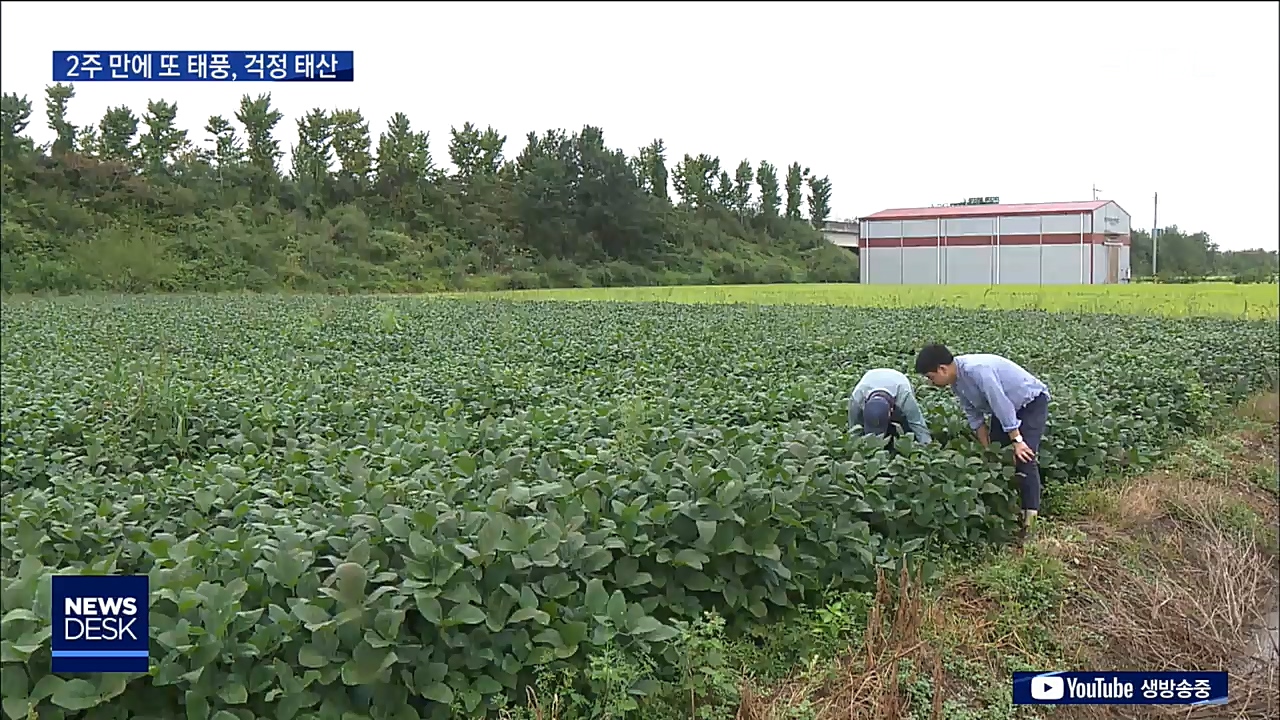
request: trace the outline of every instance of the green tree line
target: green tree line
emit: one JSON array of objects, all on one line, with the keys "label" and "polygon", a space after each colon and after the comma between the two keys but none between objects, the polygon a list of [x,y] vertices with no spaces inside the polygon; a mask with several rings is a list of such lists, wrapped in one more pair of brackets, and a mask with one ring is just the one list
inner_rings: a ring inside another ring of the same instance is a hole
[{"label": "green tree line", "polygon": [[77,127],[66,119],[75,88],[59,83],[46,88],[45,117],[56,139],[39,148],[25,133],[34,111],[28,97],[3,93],[3,290],[7,292],[293,290],[337,292],[814,281],[857,281],[856,255],[825,242],[819,229],[830,212],[832,184],[796,162],[783,170],[767,162],[728,164],[702,153],[672,162],[661,138],[631,154],[607,147],[600,127],[529,133],[522,149],[512,155],[505,134],[469,123],[450,131],[447,171],[433,157],[429,137],[398,112],[375,142],[359,109],[313,110],[297,120],[290,162],[282,168],[287,125],[268,94],[243,97],[233,113],[208,118],[200,139],[179,128],[177,104],[152,100],[141,117],[129,106],[109,107],[97,125]]},{"label": "green tree line", "polygon": [[[1159,229],[1158,244],[1155,248],[1154,269],[1161,281],[1194,280],[1209,278],[1228,278],[1240,282],[1272,282],[1280,271],[1280,253],[1273,250],[1256,249],[1224,252],[1205,232],[1186,233],[1175,225]],[[1151,234],[1148,230],[1136,230],[1131,233],[1131,272],[1134,277],[1151,277],[1153,269],[1153,244]]]}]

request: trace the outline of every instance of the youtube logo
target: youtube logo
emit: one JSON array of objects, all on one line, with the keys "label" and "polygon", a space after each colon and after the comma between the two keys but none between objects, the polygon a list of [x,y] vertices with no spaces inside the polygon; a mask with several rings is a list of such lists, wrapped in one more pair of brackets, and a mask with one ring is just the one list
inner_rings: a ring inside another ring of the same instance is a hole
[{"label": "youtube logo", "polygon": [[1065,684],[1063,678],[1050,676],[1039,676],[1031,678],[1030,692],[1032,699],[1044,701],[1053,701],[1063,699],[1065,692]]},{"label": "youtube logo", "polygon": [[1117,705],[1150,705],[1224,703],[1228,700],[1226,672],[1137,671],[1069,671],[1034,670],[1012,672],[1012,700],[1014,705],[1060,706],[1067,704]]}]

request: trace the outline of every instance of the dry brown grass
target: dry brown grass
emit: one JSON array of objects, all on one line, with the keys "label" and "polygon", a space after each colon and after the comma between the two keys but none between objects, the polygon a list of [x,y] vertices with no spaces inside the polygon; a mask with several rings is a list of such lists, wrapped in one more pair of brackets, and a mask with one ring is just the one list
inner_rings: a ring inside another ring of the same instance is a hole
[{"label": "dry brown grass", "polygon": [[[900,683],[899,662],[909,659],[916,668],[928,669],[935,688],[943,681],[942,656],[920,636],[926,614],[918,579],[913,579],[903,570],[894,589],[881,572],[877,579],[877,593],[860,650],[840,660],[837,667],[816,678],[806,673],[764,692],[749,683],[744,684],[737,720],[776,720],[784,716],[787,709],[807,705],[815,718],[900,718],[908,708]],[[941,720],[943,695],[936,694],[929,720]]]},{"label": "dry brown grass", "polygon": [[1079,567],[1076,578],[1086,593],[1065,615],[1066,625],[1091,625],[1105,640],[1103,646],[1084,667],[1132,670],[1229,670],[1231,703],[1225,708],[1206,708],[1189,715],[1185,708],[1063,708],[1063,718],[1192,717],[1273,718],[1278,716],[1276,665],[1251,670],[1240,660],[1263,611],[1275,595],[1277,578],[1271,563],[1253,546],[1215,526],[1210,518],[1202,518],[1200,523],[1179,521],[1167,535],[1145,541],[1175,547],[1178,554],[1151,552],[1151,566],[1141,573],[1105,553],[1089,552],[1090,562]]},{"label": "dry brown grass", "polygon": [[[1244,506],[1272,528],[1280,518],[1276,497],[1259,488],[1253,478],[1260,470],[1276,467],[1280,397],[1273,392],[1242,407],[1239,415],[1253,425],[1218,441],[1227,451],[1210,462],[1191,459],[1123,485],[1092,516],[1035,539],[1035,548],[1061,559],[1072,572],[1077,592],[1063,610],[1054,631],[1073,668],[1127,670],[1227,670],[1230,674],[1228,705],[1191,709],[1174,706],[1062,706],[1054,718],[1280,718],[1280,674],[1275,663],[1250,662],[1246,652],[1264,613],[1276,607],[1280,577],[1277,557],[1232,523],[1225,510]],[[905,694],[898,684],[897,660],[910,659],[916,668],[931,669],[934,689],[932,717],[941,718],[942,705],[964,683],[943,673],[943,653],[959,653],[991,669],[993,679],[1008,683],[1007,674],[991,660],[1002,652],[1024,652],[1018,638],[997,632],[992,619],[999,610],[965,578],[953,578],[938,596],[927,598],[904,576],[896,594],[882,584],[866,642],[860,652],[840,660],[822,676],[807,671],[767,691],[745,686],[738,720],[780,720],[788,709],[807,704],[816,720],[898,720],[904,717]]]},{"label": "dry brown grass", "polygon": [[[1272,392],[1258,395],[1243,404],[1236,414],[1244,419],[1269,425],[1275,430],[1275,426],[1280,420],[1280,393]],[[1276,450],[1273,444],[1272,451]]]},{"label": "dry brown grass", "polygon": [[[1192,710],[1174,707],[1121,708],[1100,706],[1063,708],[1059,716],[1070,718],[1280,718],[1280,673],[1275,662],[1253,662],[1246,652],[1266,612],[1276,608],[1280,574],[1276,556],[1238,528],[1228,511],[1242,506],[1260,518],[1260,527],[1274,527],[1278,517],[1276,497],[1259,488],[1252,478],[1259,468],[1276,467],[1278,397],[1274,392],[1242,407],[1241,416],[1257,425],[1223,440],[1227,462],[1199,463],[1193,458],[1173,471],[1155,472],[1124,487],[1117,498],[1120,521],[1096,527],[1088,547],[1062,546],[1057,550],[1067,556],[1087,556],[1090,562],[1078,564],[1077,580],[1086,590],[1081,601],[1067,611],[1070,624],[1094,623],[1106,640],[1092,666],[1119,669],[1187,669],[1229,671],[1229,705]],[[1146,560],[1145,566],[1119,561],[1121,545]]]}]

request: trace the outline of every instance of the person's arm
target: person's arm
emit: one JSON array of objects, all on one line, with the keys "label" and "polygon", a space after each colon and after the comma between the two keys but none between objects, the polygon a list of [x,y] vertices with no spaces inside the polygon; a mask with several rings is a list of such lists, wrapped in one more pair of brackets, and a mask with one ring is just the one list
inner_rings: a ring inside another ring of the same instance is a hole
[{"label": "person's arm", "polygon": [[908,385],[899,391],[898,404],[901,409],[906,422],[919,444],[930,444],[931,436],[921,409],[915,397],[911,387]]},{"label": "person's arm", "polygon": [[862,423],[862,404],[858,397],[857,388],[850,394],[848,409],[848,427],[850,429]]},{"label": "person's arm", "polygon": [[958,401],[972,431],[979,433],[980,437],[986,432],[984,415],[961,393],[953,390],[953,392]]},{"label": "person's arm", "polygon": [[1001,425],[1006,434],[1015,442],[1020,442],[1021,434],[1017,431],[1020,427],[1020,421],[1017,416],[1016,409],[1003,390],[994,371],[988,368],[984,368],[977,373],[978,385],[992,411],[995,418]]}]

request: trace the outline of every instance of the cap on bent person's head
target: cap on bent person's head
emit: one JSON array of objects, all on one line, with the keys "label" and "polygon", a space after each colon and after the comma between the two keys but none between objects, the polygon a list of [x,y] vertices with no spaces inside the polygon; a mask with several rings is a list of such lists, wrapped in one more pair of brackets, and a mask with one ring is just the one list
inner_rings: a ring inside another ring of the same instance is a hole
[{"label": "cap on bent person's head", "polygon": [[889,427],[891,419],[892,406],[889,399],[881,395],[874,395],[865,402],[863,408],[863,426],[865,434],[885,436],[889,433]]}]

